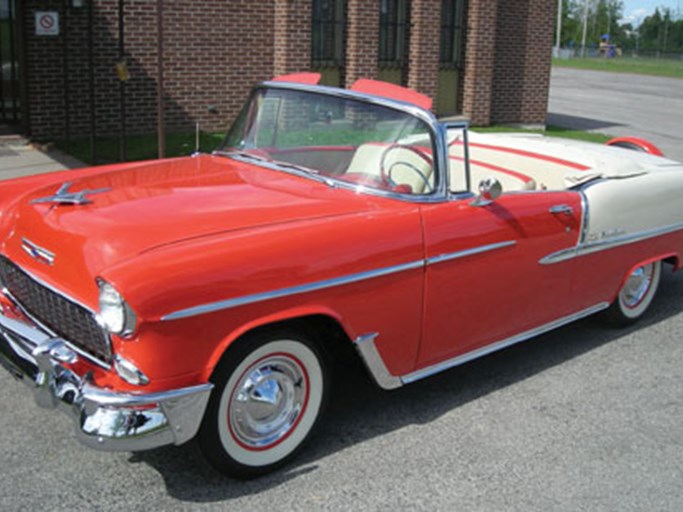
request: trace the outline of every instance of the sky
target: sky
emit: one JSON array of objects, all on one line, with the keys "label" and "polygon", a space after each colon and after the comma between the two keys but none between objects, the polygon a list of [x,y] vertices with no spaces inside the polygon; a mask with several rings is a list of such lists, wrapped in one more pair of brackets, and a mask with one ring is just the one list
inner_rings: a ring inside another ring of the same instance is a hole
[{"label": "sky", "polygon": [[624,17],[623,21],[632,23],[634,25],[638,25],[644,18],[653,13],[656,7],[666,7],[671,8],[674,13],[680,8],[680,14],[683,15],[683,0],[622,0],[624,4]]}]

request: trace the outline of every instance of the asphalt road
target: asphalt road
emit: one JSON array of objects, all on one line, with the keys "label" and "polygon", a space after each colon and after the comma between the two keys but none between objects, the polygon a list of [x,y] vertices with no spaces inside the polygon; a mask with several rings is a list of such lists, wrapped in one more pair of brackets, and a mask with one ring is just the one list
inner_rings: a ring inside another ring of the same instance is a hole
[{"label": "asphalt road", "polygon": [[683,507],[683,275],[666,274],[650,314],[636,327],[623,330],[607,329],[594,319],[588,319],[465,366],[393,392],[380,392],[360,373],[352,371],[338,379],[327,418],[315,439],[295,464],[274,475],[246,483],[224,479],[204,464],[193,444],[141,453],[100,453],[81,447],[72,437],[72,425],[64,415],[36,408],[25,386],[0,371],[0,510],[183,510],[381,510],[483,510],[563,511],[637,510],[680,511]]},{"label": "asphalt road", "polygon": [[[683,275],[666,274],[650,313],[636,327],[613,331],[591,318],[459,368],[393,392],[379,391],[355,368],[338,376],[326,421],[296,463],[273,475],[246,483],[222,478],[204,463],[193,444],[141,453],[100,453],[82,447],[72,438],[72,422],[60,413],[38,409],[27,389],[0,368],[0,509],[4,512],[23,510],[334,510],[601,511],[683,511]],[[661,120],[649,123],[651,129],[673,134]],[[589,118],[611,118],[589,108]],[[582,115],[578,107],[568,111],[577,117]],[[556,90],[550,107],[558,105]]]},{"label": "asphalt road", "polygon": [[638,136],[652,141],[670,158],[683,162],[683,80],[681,79],[558,68],[552,68],[548,123],[564,127],[607,133],[616,136]]}]

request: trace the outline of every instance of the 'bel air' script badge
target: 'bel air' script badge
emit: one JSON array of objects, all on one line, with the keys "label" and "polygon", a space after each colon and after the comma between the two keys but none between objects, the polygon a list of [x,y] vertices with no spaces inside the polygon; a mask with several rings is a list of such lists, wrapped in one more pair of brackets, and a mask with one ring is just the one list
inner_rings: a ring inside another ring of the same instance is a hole
[{"label": "'bel air' script badge", "polygon": [[31,204],[40,203],[51,203],[75,205],[83,205],[93,203],[87,196],[89,195],[106,192],[110,188],[105,188],[93,190],[84,190],[77,192],[69,192],[70,182],[65,182],[58,190],[55,195],[45,197],[32,200]]}]

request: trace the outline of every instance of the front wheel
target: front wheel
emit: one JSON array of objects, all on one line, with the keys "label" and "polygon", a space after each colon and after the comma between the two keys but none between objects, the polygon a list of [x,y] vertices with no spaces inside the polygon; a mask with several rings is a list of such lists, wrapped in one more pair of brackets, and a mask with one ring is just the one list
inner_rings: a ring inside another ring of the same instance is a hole
[{"label": "front wheel", "polygon": [[606,319],[614,325],[623,326],[631,324],[638,320],[647,310],[654,298],[660,282],[662,261],[655,261],[636,268],[628,277],[621,289],[616,299],[606,312]]},{"label": "front wheel", "polygon": [[232,477],[246,479],[270,472],[290,460],[309,437],[317,424],[325,404],[329,388],[327,372],[319,351],[309,339],[293,332],[281,332],[262,335],[249,336],[239,341],[238,345],[229,349],[214,373],[213,381],[215,385],[199,434],[199,444],[204,455],[210,463],[220,471]]}]

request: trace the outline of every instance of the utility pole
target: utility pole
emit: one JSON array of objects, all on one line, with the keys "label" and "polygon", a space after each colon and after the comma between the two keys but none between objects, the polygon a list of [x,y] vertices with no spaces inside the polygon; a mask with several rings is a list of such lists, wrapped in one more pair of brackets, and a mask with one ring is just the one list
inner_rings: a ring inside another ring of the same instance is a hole
[{"label": "utility pole", "polygon": [[558,0],[558,13],[557,22],[556,45],[556,57],[559,57],[561,45],[562,19],[563,21],[563,0]]},{"label": "utility pole", "polygon": [[606,35],[607,33],[610,37],[610,43],[611,41],[611,14],[612,16],[611,7],[611,1],[608,0],[606,5],[607,9],[607,15],[608,19]]},{"label": "utility pole", "polygon": [[586,45],[587,31],[588,16],[589,6],[589,0],[584,0],[584,4],[583,27],[582,41],[581,52],[581,57],[584,58],[585,56]]}]

